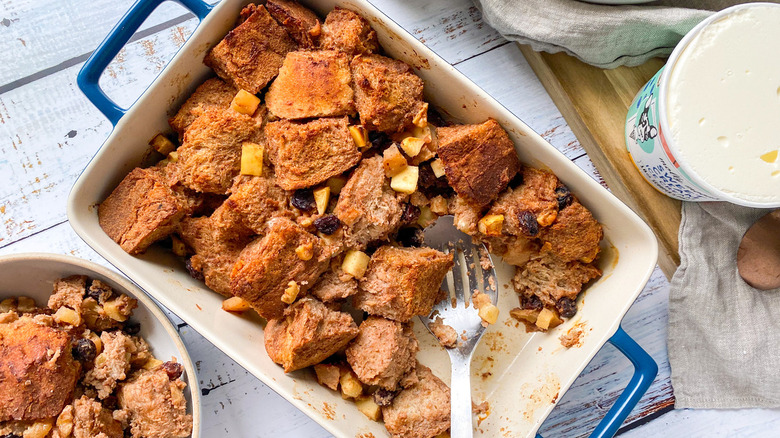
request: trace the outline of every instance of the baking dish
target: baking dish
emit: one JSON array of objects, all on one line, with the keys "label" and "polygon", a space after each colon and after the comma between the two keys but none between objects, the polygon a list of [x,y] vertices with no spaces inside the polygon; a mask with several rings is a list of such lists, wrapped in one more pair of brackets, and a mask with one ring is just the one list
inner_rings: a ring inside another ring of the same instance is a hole
[{"label": "baking dish", "polygon": [[83,275],[106,282],[115,290],[138,300],[138,307],[134,309],[132,319],[140,323],[141,327],[140,335],[148,342],[155,357],[165,361],[174,356],[183,366],[185,371],[181,378],[188,385],[183,392],[188,404],[187,412],[192,414],[193,418],[192,438],[200,438],[200,391],[193,363],[176,329],[156,304],[132,283],[118,274],[104,267],[92,262],[74,257],[55,254],[39,253],[24,253],[19,254],[0,256],[0,300],[13,296],[27,296],[34,299],[39,306],[46,304],[51,294],[54,282],[58,279],[72,275]]},{"label": "baking dish", "polygon": [[[547,334],[529,334],[508,316],[510,309],[517,306],[517,297],[509,285],[513,270],[509,266],[498,264],[501,319],[489,328],[472,364],[474,401],[489,401],[489,414],[479,422],[478,431],[485,436],[533,436],[557,401],[600,348],[609,341],[626,354],[636,367],[633,379],[592,436],[612,436],[651,383],[658,369],[652,359],[618,327],[622,318],[644,286],[656,263],[658,245],[650,229],[629,209],[523,123],[518,118],[365,0],[302,0],[304,4],[323,15],[338,5],[361,12],[371,23],[388,55],[409,63],[425,81],[426,99],[446,116],[465,123],[477,123],[493,116],[509,133],[523,162],[551,170],[565,182],[605,227],[604,253],[599,264],[605,275],[589,287],[580,302],[581,309],[573,319]],[[97,83],[101,73],[144,20],[162,0],[139,0],[84,65],[77,80],[81,90],[115,126],[111,135],[76,182],[68,200],[68,216],[73,227],[85,242],[232,358],[336,436],[387,436],[383,426],[366,419],[350,402],[343,401],[339,395],[318,385],[307,370],[286,374],[265,355],[262,328],[258,318],[234,316],[220,309],[222,298],[188,275],[180,260],[162,248],[153,248],[141,256],[128,255],[99,228],[96,207],[131,169],[140,164],[148,151],[147,141],[158,132],[168,132],[167,117],[211,72],[202,62],[205,53],[231,29],[239,12],[249,0],[224,0],[214,8],[198,0],[179,0],[201,20],[199,27],[155,81],[129,110],[119,107],[104,94]],[[436,340],[418,323],[415,328],[421,348],[418,358],[445,381],[449,379],[449,359]],[[558,337],[576,325],[584,330],[580,347],[562,348]]]}]

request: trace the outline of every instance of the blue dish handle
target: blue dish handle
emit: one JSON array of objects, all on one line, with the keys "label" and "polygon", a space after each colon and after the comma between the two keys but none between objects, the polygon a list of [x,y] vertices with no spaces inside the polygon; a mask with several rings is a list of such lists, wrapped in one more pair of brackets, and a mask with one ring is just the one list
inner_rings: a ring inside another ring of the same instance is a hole
[{"label": "blue dish handle", "polygon": [[[634,375],[620,396],[591,434],[589,438],[609,438],[613,437],[630,413],[651,385],[658,372],[658,366],[651,356],[645,351],[629,336],[625,332],[622,327],[618,327],[617,331],[608,341],[627,357],[635,367]],[[538,433],[536,438],[543,438]]]},{"label": "blue dish handle", "polygon": [[[122,18],[84,64],[77,76],[77,84],[81,90],[97,109],[101,111],[110,121],[115,126],[127,110],[121,107],[111,100],[99,86],[98,81],[103,72],[109,64],[153,11],[165,0],[138,0]],[[195,14],[201,22],[213,7],[203,0],[174,0]]]}]

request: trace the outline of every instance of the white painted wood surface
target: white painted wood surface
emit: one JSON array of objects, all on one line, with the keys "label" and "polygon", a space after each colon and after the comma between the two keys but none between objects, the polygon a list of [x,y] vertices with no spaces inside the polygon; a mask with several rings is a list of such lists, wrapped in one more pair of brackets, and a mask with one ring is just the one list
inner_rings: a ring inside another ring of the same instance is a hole
[{"label": "white painted wood surface", "polygon": [[[0,0],[0,169],[2,176],[0,191],[0,254],[36,251],[70,254],[107,264],[72,232],[65,214],[65,200],[73,182],[111,130],[110,125],[79,92],[75,84],[76,72],[90,53],[133,2],[128,0]],[[594,178],[604,183],[517,48],[484,24],[470,0],[372,0],[379,8],[486,90]],[[624,436],[777,436],[780,412],[772,410],[712,411],[674,411],[658,416],[674,404],[665,347],[668,283],[658,269],[624,320],[623,327],[659,362],[659,376],[624,426]],[[239,436],[326,437],[327,433],[210,344],[171,313],[198,368],[203,395],[204,437]],[[197,24],[180,6],[168,2],[155,12],[107,71],[100,83],[118,103],[129,106],[172,56]],[[547,437],[587,436],[629,380],[632,370],[629,362],[608,345],[592,361],[540,430]]]}]

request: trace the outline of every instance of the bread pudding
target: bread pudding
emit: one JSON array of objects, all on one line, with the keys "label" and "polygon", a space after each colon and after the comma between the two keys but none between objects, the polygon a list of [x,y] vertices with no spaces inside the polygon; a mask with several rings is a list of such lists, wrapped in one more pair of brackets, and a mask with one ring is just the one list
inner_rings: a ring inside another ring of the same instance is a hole
[{"label": "bread pudding", "polygon": [[[131,172],[99,207],[99,221],[105,232],[130,254],[140,253],[154,241],[170,247],[193,277],[226,298],[222,309],[237,312],[252,309],[266,320],[264,346],[270,358],[288,372],[312,367],[320,383],[352,400],[371,420],[383,419],[392,437],[434,437],[449,429],[449,389],[416,358],[419,345],[411,328],[414,316],[426,315],[444,297],[439,286],[453,265],[453,256],[424,246],[421,231],[443,215],[454,215],[456,226],[516,270],[513,282],[519,305],[509,313],[532,331],[548,331],[577,313],[577,298],[586,283],[602,275],[596,265],[602,233],[601,225],[554,174],[522,164],[507,132],[493,118],[473,125],[446,121],[424,100],[424,83],[407,63],[386,57],[369,22],[352,10],[336,8],[323,19],[292,0],[269,0],[265,5],[246,5],[234,29],[205,56],[216,76],[204,81],[169,120],[172,133],[160,133],[150,143],[160,154],[159,164]],[[445,345],[454,346],[459,341],[443,327]]]}]

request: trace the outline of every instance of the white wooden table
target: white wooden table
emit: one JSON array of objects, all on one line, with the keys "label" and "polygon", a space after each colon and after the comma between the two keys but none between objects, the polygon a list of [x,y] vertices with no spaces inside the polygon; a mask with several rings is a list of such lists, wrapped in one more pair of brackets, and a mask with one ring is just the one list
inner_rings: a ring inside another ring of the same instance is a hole
[{"label": "white wooden table", "polygon": [[[65,200],[73,182],[109,134],[111,125],[76,88],[75,76],[84,61],[131,4],[131,0],[0,0],[0,197],[0,254],[39,251],[70,254],[108,265],[72,232],[65,214]],[[386,14],[472,79],[543,136],[599,182],[601,178],[517,48],[487,26],[469,0],[371,0]],[[659,376],[619,433],[628,437],[661,436],[779,436],[780,412],[772,410],[712,411],[672,411],[673,395],[665,344],[666,336],[668,283],[658,268],[640,297],[624,319],[623,328],[659,362]],[[325,437],[330,435],[240,367],[171,313],[198,368],[203,397],[204,437],[233,436]],[[177,4],[166,3],[148,20],[106,72],[100,83],[120,105],[129,105],[156,76],[198,23]],[[632,373],[630,362],[608,345],[599,352],[543,425],[541,432],[548,437],[587,436],[625,386]]]}]

